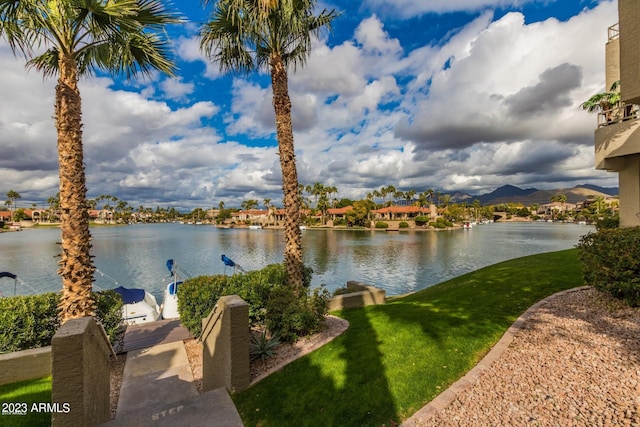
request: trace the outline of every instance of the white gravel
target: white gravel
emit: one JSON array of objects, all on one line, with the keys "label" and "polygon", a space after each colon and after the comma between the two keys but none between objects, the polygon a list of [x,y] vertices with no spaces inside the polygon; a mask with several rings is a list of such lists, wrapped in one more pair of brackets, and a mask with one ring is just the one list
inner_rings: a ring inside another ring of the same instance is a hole
[{"label": "white gravel", "polygon": [[429,426],[640,426],[640,308],[629,308],[593,289],[583,289],[556,297],[542,304],[524,323],[522,328],[515,334],[511,343],[493,363],[481,373],[476,381],[462,388],[450,403],[438,411],[420,411],[404,425]]}]

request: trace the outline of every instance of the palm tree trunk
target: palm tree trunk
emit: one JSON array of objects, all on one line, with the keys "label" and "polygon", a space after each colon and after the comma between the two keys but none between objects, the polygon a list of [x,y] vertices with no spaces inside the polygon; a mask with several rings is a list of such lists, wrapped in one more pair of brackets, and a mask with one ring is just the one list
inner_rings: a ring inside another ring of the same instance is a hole
[{"label": "palm tree trunk", "polygon": [[276,120],[276,127],[283,184],[285,219],[285,248],[284,259],[288,277],[288,284],[299,292],[303,285],[303,267],[300,223],[300,209],[298,197],[298,182],[294,148],[294,143],[291,118],[291,103],[288,91],[288,80],[287,71],[279,54],[272,54],[271,59],[271,73],[273,96],[273,102]]},{"label": "palm tree trunk", "polygon": [[91,238],[89,230],[89,218],[86,205],[86,189],[83,159],[81,112],[81,99],[77,84],[77,66],[74,59],[60,54],[59,67],[60,72],[56,89],[55,117],[56,121],[59,162],[61,225],[62,242],[58,273],[62,279],[62,295],[59,305],[60,322],[75,318],[93,315],[94,302],[91,294],[94,268],[90,253],[91,247]]}]

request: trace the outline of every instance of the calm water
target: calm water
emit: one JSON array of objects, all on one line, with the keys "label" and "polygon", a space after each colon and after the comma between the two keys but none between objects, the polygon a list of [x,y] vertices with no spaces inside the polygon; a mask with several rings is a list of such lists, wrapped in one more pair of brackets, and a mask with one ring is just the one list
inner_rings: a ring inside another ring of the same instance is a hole
[{"label": "calm water", "polygon": [[[313,285],[325,284],[330,291],[343,285],[348,280],[358,280],[386,289],[388,295],[400,294],[425,288],[479,268],[516,257],[571,248],[577,244],[580,237],[594,229],[589,226],[549,223],[497,223],[476,226],[471,230],[456,230],[437,232],[410,231],[394,232],[354,230],[307,230],[303,232],[304,261],[314,269]],[[129,226],[92,228],[96,268],[126,287],[144,287],[160,299],[169,275],[165,265],[167,259],[173,258],[182,269],[192,276],[223,273],[232,274],[232,269],[221,263],[221,255],[225,254],[246,269],[258,269],[268,264],[282,262],[284,244],[281,230],[220,229],[207,225],[151,224]],[[60,231],[55,228],[0,234],[0,271],[11,271],[39,291],[58,291],[62,284],[56,274]],[[6,295],[13,294],[13,280],[2,278],[0,282],[0,290]],[[115,284],[107,278],[96,274],[96,284],[104,289],[114,288]]]}]

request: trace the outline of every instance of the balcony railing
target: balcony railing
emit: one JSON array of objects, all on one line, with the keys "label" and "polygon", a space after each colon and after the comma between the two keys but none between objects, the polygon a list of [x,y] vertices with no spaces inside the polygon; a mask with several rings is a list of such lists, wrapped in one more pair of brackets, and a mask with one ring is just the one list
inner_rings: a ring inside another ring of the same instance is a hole
[{"label": "balcony railing", "polygon": [[608,30],[608,41],[610,41],[619,38],[619,23],[617,23],[607,28],[609,29]]},{"label": "balcony railing", "polygon": [[621,122],[640,118],[640,105],[632,104],[628,104],[598,113],[598,128]]}]

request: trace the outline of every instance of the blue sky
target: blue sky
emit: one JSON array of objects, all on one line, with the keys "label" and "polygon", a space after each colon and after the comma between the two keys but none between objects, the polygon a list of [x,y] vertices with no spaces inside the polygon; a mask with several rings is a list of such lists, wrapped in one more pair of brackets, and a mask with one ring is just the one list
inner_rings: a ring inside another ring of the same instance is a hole
[{"label": "blue sky", "polygon": [[[402,190],[485,193],[505,184],[543,189],[568,188],[585,182],[615,188],[618,175],[594,170],[593,133],[597,118],[577,108],[587,97],[604,89],[604,50],[608,27],[617,21],[617,2],[584,0],[341,0],[319,4],[343,12],[334,22],[333,31],[315,42],[306,67],[290,73],[290,87],[300,183],[320,182],[338,187],[340,197],[361,198],[374,189],[391,184]],[[228,206],[239,206],[242,200],[270,198],[275,204],[281,201],[281,182],[268,74],[224,75],[200,53],[196,29],[208,17],[197,2],[176,2],[175,7],[189,19],[187,24],[170,28],[179,73],[175,79],[157,73],[150,79],[127,82],[105,76],[82,81],[85,158],[89,198],[111,193],[137,207],[174,206],[181,209],[217,206],[221,200]],[[55,81],[25,70],[23,62],[11,54],[5,41],[0,39],[0,148],[0,193],[14,189],[23,196],[20,204],[41,203],[57,192],[57,156],[52,116]]]}]

